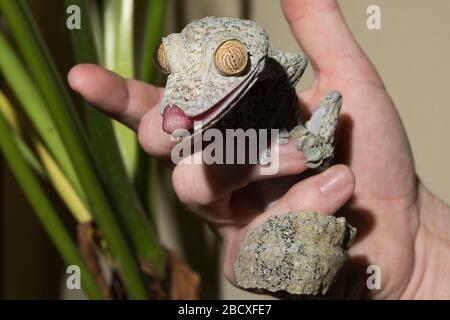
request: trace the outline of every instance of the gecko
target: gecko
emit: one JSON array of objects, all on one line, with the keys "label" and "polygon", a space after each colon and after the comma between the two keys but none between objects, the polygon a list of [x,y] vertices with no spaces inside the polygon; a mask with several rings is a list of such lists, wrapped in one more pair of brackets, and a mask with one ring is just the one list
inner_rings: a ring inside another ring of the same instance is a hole
[{"label": "gecko", "polygon": [[[327,93],[308,121],[302,119],[295,87],[304,73],[308,60],[303,53],[284,53],[276,49],[269,41],[268,33],[253,21],[234,18],[225,18],[206,17],[189,23],[180,33],[173,33],[163,38],[161,44],[154,50],[154,61],[159,70],[168,76],[161,103],[162,129],[171,135],[177,129],[189,130],[192,134],[212,128],[273,129],[280,129],[286,136],[294,139],[298,149],[303,151],[307,167],[316,168],[325,166],[334,155],[335,143],[335,136],[342,99],[341,94],[333,89]],[[202,125],[200,129],[194,130],[194,121],[201,121]]]},{"label": "gecko", "polygon": [[[161,102],[162,130],[171,135],[178,129],[187,130],[191,137],[210,128],[221,129],[278,129],[294,141],[298,149],[304,152],[306,166],[313,169],[325,169],[334,156],[336,131],[342,102],[342,95],[336,90],[328,91],[307,122],[300,111],[298,98],[295,88],[307,66],[307,57],[302,53],[284,53],[274,47],[269,41],[268,33],[253,21],[234,18],[223,18],[207,17],[190,23],[179,33],[173,33],[163,38],[161,44],[154,50],[154,61],[159,70],[168,76]],[[327,215],[301,211],[272,217],[248,232],[235,264],[235,275],[239,287],[273,292],[284,291],[294,295],[305,294],[314,295],[326,293],[335,280],[347,257],[347,253],[357,230],[348,224],[345,219]],[[286,238],[288,230],[292,231],[290,237]],[[198,129],[195,122],[202,122]]]}]

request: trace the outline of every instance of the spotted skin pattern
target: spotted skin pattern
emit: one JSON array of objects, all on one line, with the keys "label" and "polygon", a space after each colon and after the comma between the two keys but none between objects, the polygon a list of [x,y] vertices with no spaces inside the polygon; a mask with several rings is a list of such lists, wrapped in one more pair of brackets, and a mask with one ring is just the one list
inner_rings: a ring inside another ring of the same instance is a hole
[{"label": "spotted skin pattern", "polygon": [[[309,122],[303,124],[299,110],[295,86],[300,79],[307,65],[307,58],[302,53],[282,53],[270,44],[268,33],[254,22],[235,18],[223,18],[207,17],[192,22],[179,33],[170,34],[162,39],[170,67],[170,71],[161,104],[161,114],[166,106],[177,105],[189,118],[194,118],[207,112],[219,103],[232,95],[226,102],[226,106],[214,119],[202,125],[201,130],[213,127],[218,128],[241,128],[245,129],[276,128],[289,130],[297,143],[298,148],[304,151],[307,167],[314,168],[325,166],[334,154],[334,140],[342,98],[338,91],[332,91],[327,94]],[[244,44],[249,53],[249,65],[245,72],[235,76],[225,76],[220,73],[214,62],[216,51],[227,40],[237,40]]]}]

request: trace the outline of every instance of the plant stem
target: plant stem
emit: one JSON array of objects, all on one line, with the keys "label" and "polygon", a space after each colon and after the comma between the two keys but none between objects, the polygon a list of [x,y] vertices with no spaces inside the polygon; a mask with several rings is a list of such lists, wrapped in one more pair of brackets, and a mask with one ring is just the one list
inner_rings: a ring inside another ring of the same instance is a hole
[{"label": "plant stem", "polygon": [[97,285],[84,263],[77,249],[60,219],[42,189],[38,181],[23,159],[10,131],[2,114],[0,114],[0,135],[3,139],[0,139],[0,148],[4,154],[5,158],[33,208],[53,243],[67,264],[72,265],[77,265],[81,271],[81,280],[83,289],[91,299],[104,299],[101,289]]},{"label": "plant stem", "polygon": [[147,10],[143,42],[143,46],[141,56],[140,72],[139,75],[140,80],[155,84],[156,79],[156,69],[152,58],[154,49],[161,41],[164,25],[166,6],[166,0],[152,0],[147,5]]},{"label": "plant stem", "polygon": [[64,85],[58,74],[29,11],[25,0],[10,1],[6,0],[0,0],[0,5],[12,31],[22,54],[47,104],[49,112],[73,162],[95,219],[103,233],[113,256],[116,261],[131,299],[148,299],[148,290],[136,259],[133,255],[130,247],[125,238],[108,202],[98,175],[94,168],[92,156],[78,117]]},{"label": "plant stem", "polygon": [[[133,38],[133,20],[134,0],[115,0],[105,2],[104,15],[104,34],[105,48],[104,52],[105,56],[106,68],[117,73],[123,77],[130,78],[134,78],[134,61]],[[113,121],[115,132],[121,153],[123,159],[128,173],[130,177],[135,177],[136,173],[138,157],[138,143],[135,133],[127,127],[117,121]]]},{"label": "plant stem", "polygon": [[[97,0],[88,0],[86,5],[86,9],[89,16],[89,20],[91,25],[93,40],[97,53],[99,62],[102,64],[104,60],[103,36],[102,21]],[[84,12],[82,10],[82,15]]]},{"label": "plant stem", "polygon": [[[96,155],[97,165],[106,189],[115,208],[118,218],[133,246],[136,255],[144,258],[153,265],[158,276],[163,279],[165,275],[166,259],[165,252],[160,244],[155,230],[149,222],[137,197],[133,186],[127,173],[121,156],[110,120],[105,116],[96,111],[92,106],[86,105],[86,116],[87,124]],[[88,16],[83,16],[84,25],[82,30],[71,31],[72,41],[78,63],[98,63],[98,57],[94,48],[92,34],[90,30],[89,20]],[[66,0],[66,4],[76,4],[86,13],[86,0]]]},{"label": "plant stem", "polygon": [[63,200],[75,218],[80,224],[91,220],[90,214],[85,204],[79,196],[45,146],[39,139],[34,132],[30,132],[32,141],[37,152],[45,168],[41,164],[22,137],[22,133],[20,129],[18,117],[13,106],[0,89],[0,113],[2,113],[6,121],[11,128],[11,132],[15,142],[27,164],[42,177],[50,180],[57,192]]},{"label": "plant stem", "polygon": [[[156,84],[156,69],[152,58],[154,50],[161,41],[163,33],[167,0],[153,0],[147,3],[145,23],[144,31],[142,40],[143,44],[140,56],[141,61],[140,64],[139,79],[146,82]],[[142,150],[140,150],[139,160],[138,164],[136,184],[140,190],[140,197],[146,208],[150,220],[156,226],[156,219],[157,205],[156,194],[158,165],[156,160],[149,158],[147,154]]]},{"label": "plant stem", "polygon": [[45,171],[39,161],[35,156],[21,136],[21,130],[18,117],[16,113],[10,104],[4,93],[0,89],[0,112],[3,116],[8,124],[12,129],[13,138],[22,156],[30,167],[41,177],[45,177]]},{"label": "plant stem", "polygon": [[33,138],[36,151],[37,152],[56,191],[72,213],[78,223],[85,223],[92,220],[91,215],[85,204],[78,196],[78,195],[73,188],[54,160],[48,152],[46,148],[38,139]]},{"label": "plant stem", "polygon": [[0,112],[3,116],[10,128],[15,142],[22,156],[28,165],[42,178],[47,178],[45,170],[41,164],[22,137],[22,133],[19,122],[19,118],[17,114],[11,105],[5,94],[0,90]]},{"label": "plant stem", "polygon": [[52,119],[46,107],[44,100],[19,59],[7,41],[3,33],[0,32],[0,70],[23,108],[30,121],[44,142],[48,145],[51,152],[63,169],[79,194],[83,199],[85,197],[71,159],[70,158]]}]

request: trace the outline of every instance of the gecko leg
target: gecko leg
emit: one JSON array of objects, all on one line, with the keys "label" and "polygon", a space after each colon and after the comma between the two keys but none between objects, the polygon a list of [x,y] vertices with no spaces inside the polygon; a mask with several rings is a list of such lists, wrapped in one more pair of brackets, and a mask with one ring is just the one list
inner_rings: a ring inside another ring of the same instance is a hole
[{"label": "gecko leg", "polygon": [[335,142],[335,135],[337,127],[339,114],[342,102],[341,94],[337,91],[329,91],[323,99],[320,105],[314,112],[310,120],[304,125],[300,124],[290,131],[291,137],[295,139],[298,147],[304,152],[306,160],[306,165],[310,168],[326,167],[330,159],[334,156]]}]

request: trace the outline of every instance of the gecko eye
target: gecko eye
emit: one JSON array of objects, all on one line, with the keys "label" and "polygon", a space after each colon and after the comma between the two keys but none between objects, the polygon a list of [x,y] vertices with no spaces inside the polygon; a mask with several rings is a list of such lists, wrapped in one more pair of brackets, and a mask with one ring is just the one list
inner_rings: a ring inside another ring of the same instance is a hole
[{"label": "gecko eye", "polygon": [[227,76],[235,76],[240,75],[246,71],[249,63],[249,55],[247,49],[243,43],[238,40],[232,39],[224,42],[220,45],[216,51],[215,56],[215,63],[216,67],[220,74]]},{"label": "gecko eye", "polygon": [[154,50],[153,55],[153,59],[154,63],[161,72],[168,75],[172,72],[171,71],[170,65],[166,51],[163,43],[162,43]]}]

